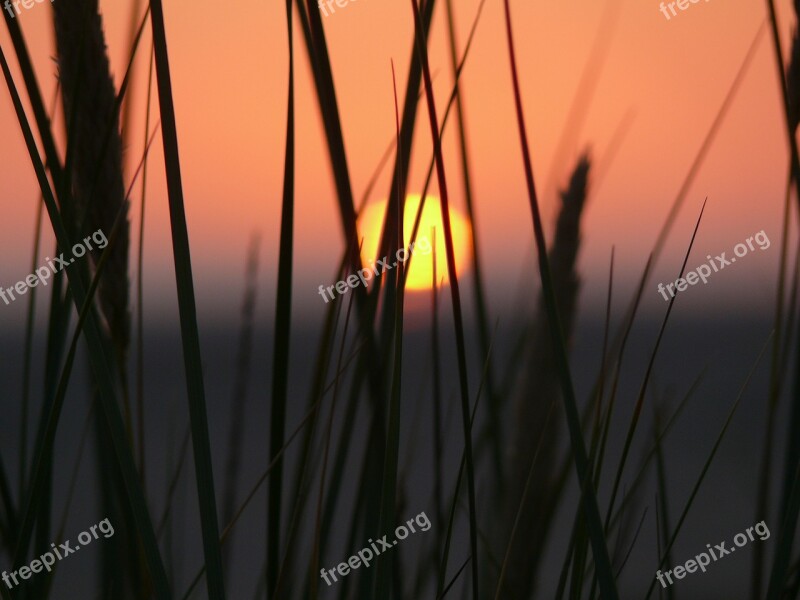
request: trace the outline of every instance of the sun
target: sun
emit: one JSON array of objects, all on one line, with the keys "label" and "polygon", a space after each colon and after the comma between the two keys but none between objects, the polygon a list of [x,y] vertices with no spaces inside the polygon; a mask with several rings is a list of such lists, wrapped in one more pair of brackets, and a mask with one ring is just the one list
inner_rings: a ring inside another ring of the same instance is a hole
[{"label": "sun", "polygon": [[[424,204],[417,236],[417,246],[425,249],[434,247],[434,230],[435,236],[436,277],[440,281],[449,282],[447,268],[441,205],[438,197],[427,195]],[[387,204],[385,199],[371,204],[362,211],[357,222],[360,241],[363,237],[361,257],[363,263],[384,258],[376,256],[384,221]],[[456,268],[456,272],[459,277],[471,266],[472,231],[468,218],[451,206],[449,211],[453,240]],[[411,254],[410,265],[407,276],[406,290],[422,290],[431,289],[433,285],[433,250],[425,255],[418,251]],[[406,197],[403,227],[404,231],[404,244],[408,247],[421,198],[419,194],[411,194]]]}]

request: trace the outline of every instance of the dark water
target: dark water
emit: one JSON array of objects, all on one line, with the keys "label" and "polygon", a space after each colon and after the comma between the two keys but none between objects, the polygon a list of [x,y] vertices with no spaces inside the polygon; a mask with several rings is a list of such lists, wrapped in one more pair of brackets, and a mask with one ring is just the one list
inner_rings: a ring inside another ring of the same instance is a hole
[{"label": "dark water", "polygon": [[[769,333],[771,321],[755,316],[722,317],[675,317],[668,329],[655,366],[651,388],[673,408],[705,367],[705,378],[663,445],[669,489],[669,518],[674,526],[737,394]],[[682,564],[711,545],[715,545],[764,519],[773,536],[751,543],[710,566],[707,573],[694,573],[675,584],[676,598],[721,600],[747,597],[754,544],[762,544],[769,555],[776,546],[778,527],[776,512],[757,516],[755,506],[765,426],[768,354],[754,375],[672,552],[674,564]],[[166,482],[189,419],[177,322],[146,331],[145,374],[147,491],[152,513],[160,517],[164,508]],[[412,325],[404,340],[401,464],[408,481],[402,515],[405,521],[424,510],[433,520],[430,334],[425,328]],[[238,331],[237,324],[201,327],[204,371],[216,485],[224,482]],[[243,449],[237,505],[267,465],[272,334],[267,327],[256,330],[242,442]],[[232,542],[231,568],[227,574],[231,598],[252,598],[264,562],[266,495],[263,486],[237,525]],[[174,500],[172,561],[176,595],[182,595],[202,561],[202,549],[192,461],[188,461]],[[54,520],[59,522],[89,404],[87,367],[83,354],[77,364],[57,436]],[[22,335],[5,330],[0,350],[4,415],[0,421],[0,450],[11,481],[17,482]],[[634,328],[620,386],[608,457],[615,464],[661,320],[644,318]],[[635,527],[647,507],[647,516],[620,582],[622,598],[642,598],[656,571],[655,482],[651,476],[630,516]],[[450,322],[442,323],[444,398],[448,401],[444,490],[451,490],[462,447],[457,375]],[[309,323],[293,331],[287,436],[305,414],[318,334]],[[90,436],[79,472],[75,494],[67,517],[66,540],[104,518],[99,505],[94,442]],[[58,599],[91,597],[103,538],[60,563],[52,594]],[[587,396],[600,362],[603,323],[589,319],[579,321],[572,351],[573,375],[580,399]],[[575,511],[575,477],[571,475],[569,495],[552,528],[551,548],[537,584],[542,598],[552,597]],[[365,539],[347,547],[351,497],[362,464],[359,456],[345,472],[344,501],[339,503],[332,533],[334,540],[323,553],[322,565],[331,568],[367,544]],[[648,394],[625,481],[629,484],[652,440],[652,393]],[[401,545],[402,564],[411,571],[436,529],[447,525],[435,522],[429,533],[413,535]],[[366,407],[361,408],[354,422],[335,421],[334,438],[343,431],[354,438],[354,447],[362,449],[368,428]],[[509,361],[510,342],[519,325],[500,322],[494,347],[501,372]],[[451,566],[461,564],[469,553],[463,512],[459,518]],[[782,462],[786,420],[784,399],[775,440],[777,464]],[[470,391],[475,396],[483,363],[476,354],[470,356]],[[298,530],[301,547],[310,546],[312,526],[304,517]],[[488,491],[478,478],[478,508],[486,527],[492,522],[479,508]],[[35,368],[34,399],[41,397],[41,368]],[[610,490],[610,469],[600,492],[601,508]],[[295,445],[286,456],[288,472],[299,456]],[[464,578],[450,593],[462,598]],[[206,597],[203,583],[193,597]],[[43,348],[39,340],[35,353],[40,362]],[[38,403],[34,403],[32,418],[38,417]],[[2,565],[7,569],[10,558],[2,556]],[[558,425],[566,445],[564,423]],[[776,485],[782,472],[772,474]]]}]

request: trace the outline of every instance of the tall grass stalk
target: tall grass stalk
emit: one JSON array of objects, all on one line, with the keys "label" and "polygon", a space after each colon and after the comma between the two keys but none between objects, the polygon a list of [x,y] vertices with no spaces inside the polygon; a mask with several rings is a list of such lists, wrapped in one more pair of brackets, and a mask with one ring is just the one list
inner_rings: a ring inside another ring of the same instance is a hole
[{"label": "tall grass stalk", "polygon": [[[236,372],[231,402],[231,418],[228,431],[228,448],[225,479],[221,512],[223,522],[227,522],[233,514],[243,453],[244,429],[252,356],[254,325],[254,316],[257,296],[260,240],[260,235],[254,233],[249,244],[245,274],[245,288],[241,311],[241,322],[236,362]],[[232,554],[229,547],[223,554],[223,566],[227,572],[230,565]]]},{"label": "tall grass stalk", "polygon": [[526,182],[530,201],[542,287],[557,368],[561,383],[576,470],[581,487],[581,494],[600,584],[601,594],[604,600],[616,600],[618,596],[601,523],[596,497],[589,474],[589,465],[561,327],[556,298],[552,280],[534,180],[523,111],[512,32],[509,1],[504,0],[506,30],[514,93],[517,121],[525,170]]},{"label": "tall grass stalk", "polygon": [[[138,255],[137,259],[136,292],[137,296],[136,311],[136,400],[138,423],[139,463],[139,470],[144,485],[146,472],[145,451],[145,430],[144,422],[145,418],[144,401],[144,291],[144,228],[145,222],[148,164],[147,154],[144,160],[142,172],[139,230],[137,249]],[[146,110],[144,135],[146,144],[150,125],[154,60],[154,45],[150,44]]]},{"label": "tall grass stalk", "polygon": [[213,600],[223,599],[225,595],[221,556],[218,539],[217,514],[204,388],[189,244],[184,206],[177,133],[162,3],[161,0],[151,0],[151,19],[165,160],[174,259],[182,339],[195,465],[195,470],[209,597]]},{"label": "tall grass stalk", "polygon": [[[385,460],[382,479],[379,531],[390,531],[396,522],[396,507],[398,492],[398,466],[400,442],[403,334],[403,312],[404,304],[405,266],[403,262],[399,262],[393,275],[396,301],[394,305],[393,355],[387,429]],[[404,180],[398,176],[397,181],[398,186],[395,222],[395,236],[390,247],[395,252],[404,246],[404,215],[405,205]],[[390,589],[392,567],[392,555],[376,561],[376,597],[391,598]],[[398,162],[397,167],[401,172],[404,168],[400,147],[400,127],[395,70],[392,62],[392,78],[395,113],[396,137]],[[390,209],[387,208],[387,222]]]},{"label": "tall grass stalk", "polygon": [[[789,237],[791,187],[793,178],[792,170],[790,166],[785,189],[778,282],[776,293],[773,327],[775,334],[773,338],[764,444],[761,462],[758,491],[756,501],[756,519],[767,519],[769,515],[771,494],[770,485],[773,470],[772,465],[775,439],[774,432],[780,393],[783,381],[781,370],[781,352],[783,336]],[[761,596],[764,562],[764,545],[758,545],[754,548],[752,568],[751,595],[752,600],[757,600]],[[791,339],[791,333],[785,337]],[[792,331],[789,326],[786,331]]]},{"label": "tall grass stalk", "polygon": [[[286,10],[289,52],[287,118],[284,166],[283,195],[281,217],[278,278],[275,320],[275,335],[272,376],[272,389],[270,407],[270,429],[269,456],[271,461],[284,442],[289,365],[293,247],[294,209],[295,144],[294,103],[294,56],[291,0],[286,0]],[[267,588],[271,595],[277,586],[280,545],[281,511],[283,464],[279,462],[269,486],[267,525]]]},{"label": "tall grass stalk", "polygon": [[[316,509],[316,518],[313,547],[309,572],[310,597],[314,599],[318,598],[319,579],[317,574],[320,558],[320,541],[322,521],[322,509],[331,439],[338,396],[340,378],[338,374],[334,381],[334,386],[329,415],[324,436],[324,449]],[[341,373],[348,330],[353,303],[354,296],[350,295],[345,322],[343,328],[336,370]],[[337,303],[337,309],[341,311],[342,303]]]}]

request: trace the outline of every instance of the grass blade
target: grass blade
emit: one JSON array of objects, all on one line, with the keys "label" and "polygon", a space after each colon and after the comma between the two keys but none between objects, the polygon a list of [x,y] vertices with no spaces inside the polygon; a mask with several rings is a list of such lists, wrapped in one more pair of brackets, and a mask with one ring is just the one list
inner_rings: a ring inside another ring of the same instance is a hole
[{"label": "grass blade", "polygon": [[[63,169],[52,134],[49,117],[46,110],[30,56],[20,27],[19,20],[10,15],[5,11],[3,15],[5,19],[22,75],[24,84],[33,110],[34,119],[41,139],[46,161],[46,167],[52,175],[55,189],[59,195],[62,191]],[[63,203],[66,199],[59,196],[59,200]]]},{"label": "grass blade", "polygon": [[[769,344],[773,332],[768,337],[741,387],[708,457],[694,486],[680,517],[659,561],[658,569],[666,564],[666,558],[671,550],[703,481],[720,446],[726,432],[736,412],[745,391],[759,363]],[[657,579],[654,577],[648,590],[645,600],[649,599],[655,587]]]},{"label": "grass blade", "polygon": [[162,0],[151,0],[151,19],[159,100],[162,123],[162,137],[164,150],[174,259],[185,369],[192,433],[197,489],[209,595],[212,600],[224,599],[225,595],[219,539],[216,505],[202,368],[189,243],[184,206],[177,135]]},{"label": "grass blade", "polygon": [[[335,381],[330,411],[325,433],[324,450],[322,461],[322,466],[316,510],[316,522],[314,534],[314,542],[309,572],[310,586],[311,590],[310,595],[312,599],[316,600],[318,596],[319,579],[316,575],[320,557],[320,542],[323,500],[330,448],[330,444],[339,389],[339,377],[337,376]],[[337,372],[341,373],[345,346],[354,297],[350,295],[337,362]],[[341,309],[342,303],[338,303],[337,308]]]},{"label": "grass blade", "polygon": [[[289,50],[289,71],[283,193],[281,217],[278,276],[275,321],[275,343],[273,357],[269,458],[273,459],[284,443],[289,365],[293,247],[295,152],[293,34],[291,0],[286,0],[286,10]],[[283,462],[278,462],[269,486],[267,529],[267,588],[271,595],[275,591],[278,579],[280,554],[281,504],[283,485]]]},{"label": "grass blade", "polygon": [[[20,428],[19,473],[19,492],[20,496],[24,493],[25,483],[25,474],[27,470],[26,460],[28,449],[28,420],[30,393],[31,364],[32,360],[35,317],[36,288],[31,288],[28,303],[26,320],[23,371],[23,383]],[[39,248],[41,237],[41,227],[43,211],[43,203],[40,197],[37,205],[32,262],[32,273],[37,268],[39,259]]]},{"label": "grass blade", "polygon": [[[792,171],[790,167],[785,190],[783,219],[779,262],[773,328],[776,333],[773,339],[764,444],[761,461],[756,507],[756,519],[767,519],[769,515],[770,499],[770,482],[773,470],[774,439],[775,419],[778,407],[778,401],[782,385],[781,368],[781,350],[784,325],[788,252]],[[761,596],[765,553],[763,545],[755,545],[753,555],[753,564],[751,582],[751,599],[756,600]],[[785,331],[790,332],[792,326],[787,326]],[[792,335],[786,335],[787,341]],[[790,321],[791,316],[785,320]]]},{"label": "grass blade", "polygon": [[[241,311],[241,321],[236,362],[236,372],[231,403],[231,414],[228,438],[228,448],[226,462],[226,471],[221,512],[223,522],[228,521],[233,513],[242,459],[242,450],[247,399],[248,382],[251,366],[254,326],[254,317],[258,284],[258,273],[260,236],[254,233],[250,242],[245,273],[245,288]],[[230,564],[231,551],[223,552],[223,566],[227,572]]]},{"label": "grass blade", "polygon": [[[394,275],[396,294],[396,301],[394,305],[394,324],[393,333],[394,343],[391,388],[389,403],[386,444],[381,492],[381,504],[379,526],[379,531],[390,531],[396,522],[397,482],[400,439],[402,365],[403,336],[404,274],[406,268],[403,262],[399,262]],[[404,217],[405,199],[403,178],[396,177],[397,185],[401,187],[397,191],[397,208],[395,236],[389,244],[394,252],[404,246]],[[376,561],[376,597],[390,598],[390,588],[393,561],[391,557]],[[397,143],[397,171],[403,171],[402,155],[400,149],[400,124],[397,97],[395,70],[392,61],[392,78],[395,108],[396,139]],[[387,223],[389,222],[388,213],[392,208],[387,208]]]},{"label": "grass blade", "polygon": [[[143,281],[144,233],[148,163],[148,156],[145,155],[142,172],[141,203],[139,226],[136,290],[137,297],[136,308],[136,397],[138,428],[137,434],[139,445],[139,471],[144,484],[146,469],[144,445],[145,445],[144,426],[144,336]],[[145,145],[147,143],[151,114],[152,84],[154,64],[154,50],[151,42],[147,92],[147,105],[145,121]]]}]

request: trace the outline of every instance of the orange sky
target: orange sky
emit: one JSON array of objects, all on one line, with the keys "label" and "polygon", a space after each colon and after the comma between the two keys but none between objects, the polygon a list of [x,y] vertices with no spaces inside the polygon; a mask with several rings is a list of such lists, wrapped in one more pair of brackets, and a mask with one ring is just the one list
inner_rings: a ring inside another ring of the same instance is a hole
[{"label": "orange sky", "polygon": [[[246,253],[250,232],[262,233],[261,298],[271,307],[276,277],[285,130],[288,55],[283,2],[248,0],[224,4],[200,0],[166,3],[166,21],[176,106],[186,207],[200,311],[238,313]],[[628,281],[643,265],[662,221],[763,17],[766,3],[735,0],[700,2],[667,22],[654,0],[621,1],[609,53],[579,141],[557,172],[562,185],[580,150],[589,145],[600,160],[623,116],[631,109],[636,117],[610,171],[590,198],[585,215],[580,265],[584,278],[584,305],[603,296],[611,246],[616,245],[618,273]],[[711,306],[738,296],[771,307],[787,154],[771,41],[764,35],[753,64],[674,229],[673,239],[656,270],[655,282],[673,280],[704,196],[710,196],[693,266],[764,228],[774,245],[706,288],[696,289],[686,301],[690,307]],[[517,135],[501,2],[488,0],[462,79],[478,215],[477,232],[491,298],[515,298],[521,266],[531,263],[531,220]],[[329,45],[354,192],[359,199],[379,159],[395,134],[391,65],[394,60],[399,93],[403,94],[413,28],[409,1],[358,0],[323,19]],[[580,75],[602,21],[603,2],[511,2],[529,137],[539,188],[542,192]],[[341,228],[319,114],[299,28],[296,35],[297,113],[295,302],[320,312],[317,285],[329,285],[341,252]],[[7,92],[0,92],[0,192],[4,217],[0,222],[0,285],[9,286],[29,273],[37,187]],[[151,155],[146,232],[147,301],[156,306],[174,304],[174,283],[160,136]],[[49,7],[44,3],[22,13],[21,19],[46,97],[51,98],[55,80]],[[435,15],[430,57],[440,118],[452,83],[442,2]],[[124,74],[130,2],[101,2],[116,80]],[[128,163],[135,166],[143,146],[144,87],[150,38],[146,34],[137,68],[135,135]],[[432,145],[423,103],[414,148],[409,192],[420,192]],[[444,149],[453,205],[464,206],[455,135],[451,127]],[[459,43],[463,48],[478,1],[456,0]],[[789,0],[777,2],[785,43],[793,25]],[[21,85],[6,28],[1,27],[0,40]],[[23,305],[0,311],[0,321],[19,320]],[[384,172],[372,201],[385,196],[390,180]],[[553,218],[554,196],[541,198],[549,223]],[[132,217],[138,224],[138,191]],[[661,310],[654,292],[648,301]],[[534,291],[534,277],[523,289]]]}]

